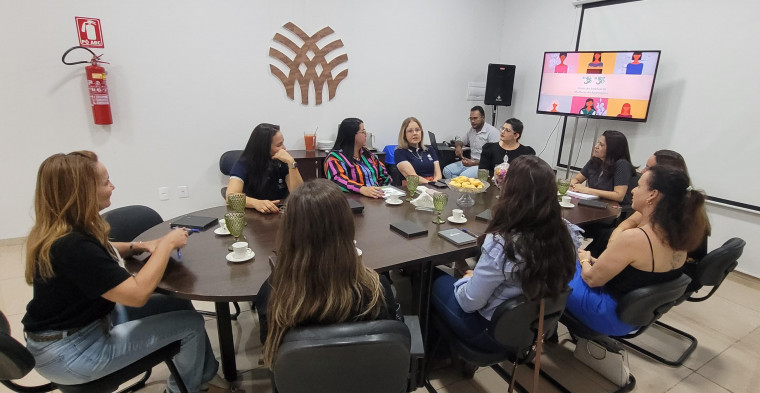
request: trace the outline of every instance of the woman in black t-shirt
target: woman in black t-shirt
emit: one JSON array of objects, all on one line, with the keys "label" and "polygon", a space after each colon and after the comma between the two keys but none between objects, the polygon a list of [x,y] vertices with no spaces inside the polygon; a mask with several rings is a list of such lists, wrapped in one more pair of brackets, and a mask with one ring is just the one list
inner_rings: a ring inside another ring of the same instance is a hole
[{"label": "woman in black t-shirt", "polygon": [[[592,157],[575,177],[571,179],[570,190],[597,196],[601,198],[617,201],[625,205],[630,204],[629,184],[635,173],[635,169],[631,162],[627,139],[620,131],[608,130],[601,135],[594,148]],[[588,181],[586,187],[581,184]]]},{"label": "woman in black t-shirt", "polygon": [[532,147],[520,144],[519,141],[522,135],[524,127],[522,122],[515,118],[509,118],[504,124],[500,133],[500,141],[496,143],[486,143],[483,148],[479,165],[479,169],[488,169],[491,176],[493,176],[495,166],[505,162],[505,155],[508,163],[516,158],[523,155],[535,155],[536,153]]},{"label": "woman in black t-shirt", "polygon": [[[45,160],[39,169],[35,194],[35,223],[28,238],[25,279],[35,290],[23,320],[28,348],[36,360],[36,371],[50,381],[63,384],[78,384],[92,381],[125,367],[152,352],[175,341],[182,340],[181,350],[174,360],[188,391],[198,391],[201,384],[214,379],[218,366],[205,331],[204,319],[189,305],[159,304],[161,300],[152,295],[163,275],[171,252],[186,245],[187,233],[182,229],[175,229],[160,239],[139,243],[109,243],[109,226],[98,213],[109,205],[114,187],[104,166],[91,151],[80,151],[67,154],[56,154]],[[132,276],[119,265],[120,257],[144,251],[153,253],[138,274]],[[171,377],[166,390],[173,393],[178,391],[175,381]],[[143,315],[140,319],[129,319],[136,314]]]},{"label": "woman in black t-shirt", "polygon": [[263,354],[264,364],[271,368],[275,361],[281,340],[290,328],[305,325],[325,325],[346,322],[385,319],[395,319],[398,307],[388,282],[363,264],[354,243],[355,233],[354,218],[346,199],[337,185],[326,179],[317,179],[306,182],[291,194],[278,234],[277,260],[271,275],[257,296],[256,307],[259,317],[261,338],[264,343]]},{"label": "woman in black t-shirt", "polygon": [[279,213],[278,203],[287,197],[289,193],[302,184],[303,180],[294,159],[285,149],[283,136],[279,126],[262,122],[254,128],[239,161],[231,169],[226,195],[234,193],[246,193],[246,207],[254,209],[262,213]]}]

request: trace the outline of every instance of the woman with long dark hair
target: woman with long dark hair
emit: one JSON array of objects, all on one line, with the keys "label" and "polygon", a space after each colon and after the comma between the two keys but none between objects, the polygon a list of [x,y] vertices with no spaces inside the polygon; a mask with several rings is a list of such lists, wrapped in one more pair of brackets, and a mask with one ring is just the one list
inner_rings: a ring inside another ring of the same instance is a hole
[{"label": "woman with long dark hair", "polygon": [[468,271],[460,281],[448,275],[442,275],[434,281],[432,292],[432,310],[453,329],[462,340],[480,348],[489,349],[494,345],[486,330],[495,309],[503,302],[521,294],[532,300],[544,297],[556,297],[565,289],[573,274],[575,261],[575,251],[580,239],[578,228],[562,219],[560,209],[556,199],[557,191],[555,175],[551,167],[538,157],[527,155],[516,158],[511,164],[485,234],[478,239],[482,252],[474,271]]},{"label": "woman with long dark hair", "polygon": [[246,207],[254,209],[262,213],[273,213],[280,212],[277,204],[304,182],[292,156],[285,149],[283,136],[279,126],[266,123],[261,123],[255,127],[239,160],[230,171],[230,177],[227,189],[227,195],[241,192],[246,194]]},{"label": "woman with long dark hair", "polygon": [[[154,351],[175,341],[181,340],[181,350],[173,359],[188,390],[196,393],[203,383],[214,379],[218,366],[205,331],[204,318],[195,311],[190,303],[153,293],[162,278],[172,251],[185,246],[188,233],[183,229],[176,229],[153,241],[129,243],[109,243],[109,225],[98,212],[109,206],[114,187],[104,166],[92,151],[78,151],[68,154],[56,154],[46,159],[39,168],[35,196],[35,223],[27,239],[26,280],[35,290],[23,320],[27,347],[36,360],[36,370],[50,381],[65,384],[79,384],[94,380],[123,368]],[[141,269],[134,277],[119,265],[121,257],[145,251],[152,253]],[[171,377],[166,391],[174,393],[179,390]]]},{"label": "woman with long dark hair", "polygon": [[282,338],[290,328],[311,324],[327,324],[395,318],[398,307],[388,282],[374,271],[363,265],[354,244],[355,232],[354,218],[346,199],[336,185],[324,179],[317,179],[306,182],[291,194],[278,234],[277,261],[269,278],[257,296],[256,303],[259,316],[264,362],[267,367],[272,367]]},{"label": "woman with long dark hair", "polygon": [[588,251],[581,250],[577,253],[579,261],[575,276],[569,285],[574,289],[567,303],[567,310],[589,327],[600,333],[619,336],[628,333],[636,328],[620,321],[616,315],[617,302],[622,296],[637,288],[673,280],[682,275],[682,268],[687,258],[687,251],[696,248],[710,231],[709,221],[704,211],[705,196],[690,185],[689,177],[684,171],[668,166],[655,165],[647,170],[639,180],[637,187],[633,189],[633,209],[642,214],[638,228],[627,229],[611,240],[606,249],[598,258],[593,258]]},{"label": "woman with long dark hair", "polygon": [[374,198],[381,198],[384,194],[380,187],[391,183],[391,178],[382,162],[371,152],[365,146],[367,134],[362,120],[355,118],[347,118],[341,122],[335,144],[325,161],[325,172],[328,179],[334,182],[345,192],[352,192]]},{"label": "woman with long dark hair", "polygon": [[[600,137],[594,148],[592,157],[575,177],[571,180],[570,189],[574,191],[594,195],[619,202],[625,205],[630,204],[630,195],[628,191],[631,180],[635,173],[635,169],[631,162],[627,139],[620,131],[607,130]],[[581,184],[588,181],[587,186]]]}]

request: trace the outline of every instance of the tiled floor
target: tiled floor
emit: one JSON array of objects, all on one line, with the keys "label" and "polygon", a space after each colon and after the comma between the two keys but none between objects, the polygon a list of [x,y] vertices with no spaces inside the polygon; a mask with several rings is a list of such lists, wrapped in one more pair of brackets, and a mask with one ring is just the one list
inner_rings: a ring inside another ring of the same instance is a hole
[{"label": "tiled floor", "polygon": [[[629,350],[630,369],[637,380],[636,392],[756,392],[760,383],[760,286],[760,280],[733,273],[712,298],[702,303],[685,303],[673,309],[663,317],[663,321],[689,332],[698,338],[700,345],[684,366],[676,368],[664,366]],[[26,285],[23,278],[23,244],[13,240],[2,240],[0,244],[0,308],[9,318],[14,337],[23,340],[21,320],[25,306],[32,294],[31,288]],[[233,323],[238,366],[241,376],[237,390],[247,392],[271,392],[267,373],[259,363],[261,348],[258,337],[256,316],[247,305],[243,305],[244,311],[238,321]],[[572,354],[573,344],[565,340],[568,334],[562,334],[560,344],[547,344],[543,360],[543,369],[574,392],[612,392],[616,387],[591,369],[575,360]],[[435,370],[431,375],[432,384],[440,392],[472,393],[506,391],[508,385],[490,368],[480,368],[472,380],[465,380],[451,367]],[[667,352],[679,346],[674,338],[654,330],[643,343]],[[163,367],[155,370],[144,392],[162,392],[168,371]],[[215,319],[209,319],[205,326],[217,351]],[[19,382],[30,385],[45,382],[40,376],[34,372]],[[528,385],[532,374],[526,367],[518,371],[519,378]],[[554,388],[543,380],[541,392],[555,392]],[[198,308],[213,309],[210,303],[196,302]],[[227,390],[211,388],[211,393]],[[0,393],[8,391],[6,387],[0,386]]]}]

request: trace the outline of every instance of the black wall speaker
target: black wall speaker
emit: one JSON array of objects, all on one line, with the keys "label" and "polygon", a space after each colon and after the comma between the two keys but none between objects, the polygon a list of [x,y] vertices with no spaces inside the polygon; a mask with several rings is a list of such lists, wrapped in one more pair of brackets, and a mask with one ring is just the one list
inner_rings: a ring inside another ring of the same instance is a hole
[{"label": "black wall speaker", "polygon": [[484,104],[489,105],[510,106],[512,101],[512,93],[516,66],[512,65],[498,64],[489,64],[487,78]]}]

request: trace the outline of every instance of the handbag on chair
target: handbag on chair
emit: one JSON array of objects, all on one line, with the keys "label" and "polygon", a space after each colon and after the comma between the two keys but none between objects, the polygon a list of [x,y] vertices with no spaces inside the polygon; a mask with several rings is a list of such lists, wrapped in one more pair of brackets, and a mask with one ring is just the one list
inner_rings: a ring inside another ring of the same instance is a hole
[{"label": "handbag on chair", "polygon": [[574,352],[574,357],[606,378],[620,387],[624,386],[629,382],[630,372],[628,357],[628,353],[622,349],[618,352],[613,352],[598,343],[579,337]]}]

